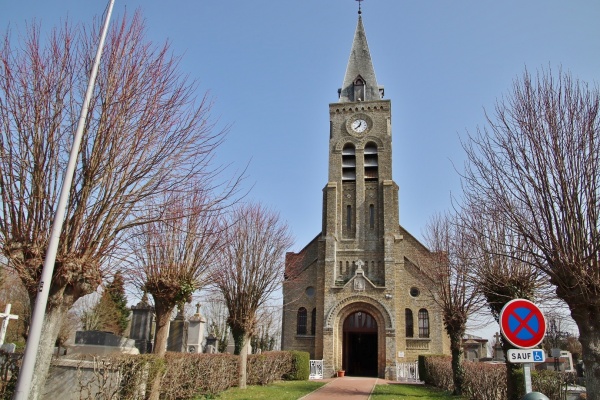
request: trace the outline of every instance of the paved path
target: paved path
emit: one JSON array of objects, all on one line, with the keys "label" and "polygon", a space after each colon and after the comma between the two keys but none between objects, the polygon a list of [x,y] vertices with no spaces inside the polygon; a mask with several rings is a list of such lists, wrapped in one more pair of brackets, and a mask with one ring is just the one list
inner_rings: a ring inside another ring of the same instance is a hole
[{"label": "paved path", "polygon": [[[352,377],[334,378],[327,384],[313,392],[301,398],[303,400],[368,400],[376,383],[378,382],[378,378]],[[385,380],[379,380],[379,384],[385,382]]]}]

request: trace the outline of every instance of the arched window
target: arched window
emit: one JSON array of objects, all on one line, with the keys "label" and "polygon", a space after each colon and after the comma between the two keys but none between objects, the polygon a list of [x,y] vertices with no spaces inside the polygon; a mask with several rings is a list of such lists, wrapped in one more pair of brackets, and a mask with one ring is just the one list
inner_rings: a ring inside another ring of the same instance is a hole
[{"label": "arched window", "polygon": [[313,337],[316,333],[316,308],[313,308],[311,315],[311,335],[313,335]]},{"label": "arched window", "polygon": [[306,335],[307,333],[307,312],[306,308],[302,307],[298,310],[297,315],[297,334],[300,335]]},{"label": "arched window", "polygon": [[354,101],[365,101],[365,83],[361,76],[359,74],[353,83],[354,93]]},{"label": "arched window", "polygon": [[370,204],[369,207],[369,225],[370,229],[374,229],[375,225],[375,208],[373,204]]},{"label": "arched window", "polygon": [[405,316],[406,334],[406,338],[410,338],[414,337],[414,326],[413,315],[412,310],[407,308],[406,310],[405,308]]},{"label": "arched window", "polygon": [[356,181],[356,152],[355,148],[353,144],[348,143],[344,147],[342,151],[342,181]]},{"label": "arched window", "polygon": [[365,145],[364,152],[364,156],[365,180],[378,180],[378,149],[376,143],[370,142]]},{"label": "arched window", "polygon": [[428,311],[425,309],[420,309],[418,315],[419,333],[419,337],[422,338],[429,338],[430,333],[429,326],[429,320]]}]

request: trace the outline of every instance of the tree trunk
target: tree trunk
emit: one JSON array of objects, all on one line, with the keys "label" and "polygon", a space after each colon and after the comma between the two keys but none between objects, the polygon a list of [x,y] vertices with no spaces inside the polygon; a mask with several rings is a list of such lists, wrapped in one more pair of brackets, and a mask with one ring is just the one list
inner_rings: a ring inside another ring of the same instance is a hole
[{"label": "tree trunk", "polygon": [[506,362],[506,372],[507,400],[520,400],[525,391],[523,387],[519,388],[517,383],[514,378],[515,374],[519,373],[520,365],[508,362],[508,357],[507,353],[509,349],[514,349],[515,347],[510,344],[503,336],[501,341],[504,354]]},{"label": "tree trunk", "polygon": [[582,346],[582,357],[585,368],[585,376],[587,400],[600,400],[600,331],[597,326],[599,321],[587,321],[583,323],[576,320],[580,333],[579,340]]},{"label": "tree trunk", "polygon": [[447,328],[450,339],[450,346],[452,358],[451,362],[452,366],[454,390],[453,391],[453,395],[462,395],[465,376],[465,372],[462,357],[463,359],[462,338],[465,329],[460,329]]},{"label": "tree trunk", "polygon": [[35,370],[30,386],[29,400],[36,400],[44,397],[44,392],[45,384],[50,366],[55,343],[57,337],[63,320],[64,320],[68,307],[62,306],[45,310],[46,311],[36,358]]},{"label": "tree trunk", "polygon": [[155,298],[156,326],[156,331],[155,336],[153,353],[161,357],[165,356],[167,345],[167,341],[169,333],[170,323],[170,317],[173,307],[169,308],[164,306],[159,302],[158,303]]},{"label": "tree trunk", "polygon": [[600,400],[600,332],[596,331],[592,331],[587,337],[580,336],[580,341],[582,344],[582,348],[583,360],[585,368],[585,376],[587,400]]},{"label": "tree trunk", "polygon": [[248,352],[248,348],[250,341],[250,335],[244,335],[244,343],[240,354],[239,367],[239,389],[246,389],[247,385],[247,366]]},{"label": "tree trunk", "polygon": [[234,353],[235,354],[240,356],[239,360],[238,377],[238,385],[240,389],[246,389],[247,385],[247,363],[248,347],[250,340],[250,336],[242,329],[237,327],[235,328],[231,328],[231,330],[234,341],[235,346]]}]

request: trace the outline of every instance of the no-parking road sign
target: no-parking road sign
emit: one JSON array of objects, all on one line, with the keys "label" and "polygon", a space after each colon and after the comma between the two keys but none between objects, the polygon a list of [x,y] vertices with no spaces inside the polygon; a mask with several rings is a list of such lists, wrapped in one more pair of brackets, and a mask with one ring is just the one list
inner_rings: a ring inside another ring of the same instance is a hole
[{"label": "no-parking road sign", "polygon": [[507,303],[503,308],[500,314],[500,328],[505,338],[514,346],[525,349],[534,347],[541,343],[545,335],[546,329],[546,322],[543,314],[539,308],[532,302],[524,299],[515,299]]}]

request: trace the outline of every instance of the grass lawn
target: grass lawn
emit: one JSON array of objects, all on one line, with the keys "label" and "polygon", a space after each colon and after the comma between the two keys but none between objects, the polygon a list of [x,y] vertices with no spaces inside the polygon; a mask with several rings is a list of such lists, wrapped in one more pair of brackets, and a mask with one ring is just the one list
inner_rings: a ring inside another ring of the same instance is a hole
[{"label": "grass lawn", "polygon": [[462,398],[456,397],[451,396],[451,393],[434,388],[422,385],[396,384],[388,384],[384,385],[376,385],[370,400],[428,400],[451,399],[458,400]]},{"label": "grass lawn", "polygon": [[280,382],[276,382],[268,386],[249,386],[244,391],[237,388],[231,388],[217,396],[216,400],[296,400],[324,385],[324,382],[306,381],[284,381]]}]

